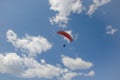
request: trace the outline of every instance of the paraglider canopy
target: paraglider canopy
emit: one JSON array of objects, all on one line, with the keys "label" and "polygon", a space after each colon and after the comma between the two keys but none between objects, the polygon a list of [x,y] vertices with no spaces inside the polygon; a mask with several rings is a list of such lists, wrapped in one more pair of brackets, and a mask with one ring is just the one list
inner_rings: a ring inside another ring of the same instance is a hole
[{"label": "paraglider canopy", "polygon": [[73,41],[73,39],[71,35],[64,31],[58,31],[57,33],[65,37],[71,42]]}]

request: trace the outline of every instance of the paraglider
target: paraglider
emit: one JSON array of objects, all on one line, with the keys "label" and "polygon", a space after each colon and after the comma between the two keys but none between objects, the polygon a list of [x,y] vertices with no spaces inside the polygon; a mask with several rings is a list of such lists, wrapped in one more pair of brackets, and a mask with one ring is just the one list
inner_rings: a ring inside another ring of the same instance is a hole
[{"label": "paraglider", "polygon": [[65,37],[71,42],[73,41],[73,39],[71,35],[64,31],[58,31],[57,33]]},{"label": "paraglider", "polygon": [[62,46],[65,47],[65,44]]},{"label": "paraglider", "polygon": [[[57,34],[59,34],[66,38],[71,42],[73,41],[73,40],[72,36],[68,33],[64,31],[58,31]],[[65,44],[62,46],[65,47]]]}]

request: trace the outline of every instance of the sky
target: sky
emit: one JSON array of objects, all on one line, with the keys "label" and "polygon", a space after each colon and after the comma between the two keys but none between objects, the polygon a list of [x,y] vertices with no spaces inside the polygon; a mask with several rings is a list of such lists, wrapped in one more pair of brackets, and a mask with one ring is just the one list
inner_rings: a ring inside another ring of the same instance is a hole
[{"label": "sky", "polygon": [[[119,69],[120,65],[120,57],[119,59],[120,53],[120,22],[119,24],[120,19],[119,0],[1,0],[0,3],[0,80],[120,80],[120,75],[119,77],[120,71]],[[71,42],[64,37],[56,33],[61,30],[65,31],[73,37],[73,41]],[[63,47],[64,43],[67,46]]]}]

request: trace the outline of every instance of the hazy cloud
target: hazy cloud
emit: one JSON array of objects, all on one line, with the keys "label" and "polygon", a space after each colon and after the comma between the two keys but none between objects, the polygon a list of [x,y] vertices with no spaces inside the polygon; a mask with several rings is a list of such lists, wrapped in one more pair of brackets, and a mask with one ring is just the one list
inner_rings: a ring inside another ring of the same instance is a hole
[{"label": "hazy cloud", "polygon": [[93,0],[93,4],[91,4],[87,13],[88,15],[92,15],[98,8],[99,7],[106,4],[110,2],[112,0]]},{"label": "hazy cloud", "polygon": [[69,72],[65,74],[64,74],[62,78],[59,80],[73,80],[71,79],[77,76],[80,76],[80,74],[75,72]]},{"label": "hazy cloud", "polygon": [[95,74],[95,72],[93,71],[91,71],[86,74],[83,75],[85,76],[94,76]]},{"label": "hazy cloud", "polygon": [[113,28],[113,26],[112,25],[108,25],[106,28],[106,34],[110,35],[114,35],[118,30],[119,29]]}]

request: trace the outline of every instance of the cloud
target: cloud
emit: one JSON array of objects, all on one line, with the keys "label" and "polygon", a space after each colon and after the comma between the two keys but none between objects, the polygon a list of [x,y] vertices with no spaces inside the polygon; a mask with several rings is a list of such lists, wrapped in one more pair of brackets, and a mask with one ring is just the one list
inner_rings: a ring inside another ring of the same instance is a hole
[{"label": "cloud", "polygon": [[[87,62],[81,59],[82,58],[77,58],[75,59],[65,56],[62,55],[62,63],[66,66],[61,66],[60,64],[56,63],[56,65],[53,65],[45,62],[47,61],[43,59],[40,59],[40,61],[35,59],[35,57],[31,57],[22,55],[21,56],[16,53],[9,52],[7,53],[0,53],[0,65],[1,63],[0,69],[0,73],[5,74],[9,74],[14,75],[18,77],[25,78],[42,78],[50,80],[54,79],[59,80],[72,80],[74,77],[79,76],[93,76],[95,74],[94,71],[87,73],[80,72],[80,69],[86,69],[90,68],[93,64],[89,62]],[[41,52],[45,51],[41,49],[43,46],[46,47],[44,44],[49,45],[47,44],[51,45],[47,40],[46,38],[39,36],[38,37],[26,35],[26,36],[22,38],[18,38],[17,34],[13,31],[12,30],[8,30],[6,34],[7,36],[8,41],[12,43],[15,47],[21,50],[21,49],[25,50],[25,53],[30,53],[30,55],[33,55],[33,52],[36,56],[37,52],[43,53]],[[38,45],[42,45],[42,47],[39,48],[42,50],[38,51],[38,50],[33,51],[30,49],[35,48],[36,50],[36,46],[40,46]],[[71,34],[71,31],[69,31],[67,32]],[[46,48],[45,52],[47,50]],[[34,46],[29,46],[32,45]],[[30,47],[25,47],[28,46]],[[42,40],[44,41],[41,41]],[[78,71],[75,71],[76,70]]]},{"label": "cloud", "polygon": [[[57,13],[56,14],[56,15],[50,18],[50,23],[53,24],[58,24],[59,26],[65,28],[68,23],[70,19],[69,17],[72,13],[76,13],[79,14],[83,11],[84,11],[88,14],[86,15],[92,15],[99,7],[109,3],[110,2],[112,1],[110,0],[91,0],[94,2],[91,4],[87,5],[83,3],[83,0],[49,0],[50,7],[50,11],[51,10]],[[87,6],[89,6],[89,10],[88,7]],[[85,2],[87,2],[86,0]]]},{"label": "cloud", "polygon": [[41,59],[40,62],[36,60],[33,58],[24,56],[20,56],[16,53],[0,53],[0,73],[5,74],[9,74],[14,75],[18,77],[25,78],[42,78],[52,80],[54,78],[56,78],[58,80],[72,80],[73,77],[80,76],[92,76],[94,75],[94,71],[92,71],[90,72],[85,74],[80,72],[75,72],[68,69],[66,67],[62,68],[59,66],[52,65],[47,63],[46,62],[44,59]]},{"label": "cloud", "polygon": [[77,40],[79,35],[80,34],[75,34],[74,39],[75,40]]},{"label": "cloud", "polygon": [[57,66],[56,66],[49,64],[48,64],[44,62],[44,65],[43,62],[41,64],[36,61],[36,60],[33,59],[29,60],[29,59],[25,62],[27,68],[28,66],[28,68],[24,73],[23,72],[21,76],[24,78],[33,78],[37,77],[40,78],[51,79],[59,76],[63,73],[63,69]]},{"label": "cloud", "polygon": [[56,12],[57,12],[56,16],[55,16],[51,18],[50,17],[50,22],[53,24],[58,24],[63,27],[66,27],[67,22],[68,24],[69,19],[69,15],[72,13],[81,13],[84,8],[82,4],[82,1],[80,0],[49,0],[50,5],[50,9]]},{"label": "cloud", "polygon": [[108,25],[106,28],[106,34],[111,35],[113,35],[119,30],[114,28],[113,27],[112,25]]},{"label": "cloud", "polygon": [[93,66],[94,65],[90,62],[85,61],[80,58],[73,59],[73,58],[66,56],[62,55],[62,63],[67,67],[72,70],[86,69],[87,69]]},{"label": "cloud", "polygon": [[[2,54],[0,54],[0,65],[1,63],[0,68],[0,73],[5,73],[3,74],[7,73],[18,76],[19,77],[28,78],[32,78],[36,77],[41,78],[52,79],[50,78],[56,77],[63,73],[64,71],[65,70],[57,66],[52,65],[45,63],[45,60],[42,59],[41,63],[40,63],[34,59],[32,58],[25,57],[21,57],[15,53],[8,53],[4,55]],[[43,63],[44,62],[44,65]]]},{"label": "cloud", "polygon": [[65,74],[64,74],[62,78],[59,80],[73,80],[71,79],[77,76],[80,76],[80,74],[75,72],[69,72]]},{"label": "cloud", "polygon": [[73,78],[78,76],[91,77],[95,75],[95,72],[93,71],[91,71],[87,73],[75,72],[69,71],[65,73],[64,73],[60,79],[61,80],[72,80]]},{"label": "cloud", "polygon": [[92,15],[98,8],[99,7],[106,4],[110,2],[112,0],[93,0],[93,4],[91,4],[87,13],[88,15]]},{"label": "cloud", "polygon": [[[50,79],[57,78],[59,80],[72,80],[73,77],[79,76],[82,74],[75,72],[73,72],[69,70],[66,68],[62,68],[58,66],[53,65],[46,63],[44,59],[40,59],[42,60],[39,62],[33,58],[27,57],[23,57],[16,54],[18,53],[7,53],[5,54],[1,53],[0,56],[0,65],[1,63],[0,69],[0,73],[7,74],[5,73],[15,75],[19,77],[26,78],[36,78],[34,77],[41,78]],[[93,74],[94,73],[90,72],[89,75]]]},{"label": "cloud", "polygon": [[90,71],[89,73],[83,75],[86,76],[94,76],[95,74],[95,72],[94,71]]},{"label": "cloud", "polygon": [[0,54],[0,73],[8,73],[14,75],[20,75],[24,70],[23,61],[24,60],[15,54],[17,53],[8,53],[6,54],[2,55],[4,54]]},{"label": "cloud", "polygon": [[13,31],[12,30],[8,30],[6,34],[8,41],[11,42],[14,47],[18,48],[22,51],[28,52],[29,54],[29,56],[36,56],[34,55],[39,54],[44,51],[44,52],[50,49],[51,49],[52,45],[49,41],[48,43],[48,40],[45,38],[41,36],[36,36],[38,37],[34,36],[26,35],[26,36],[22,38],[18,38],[17,34]]}]

